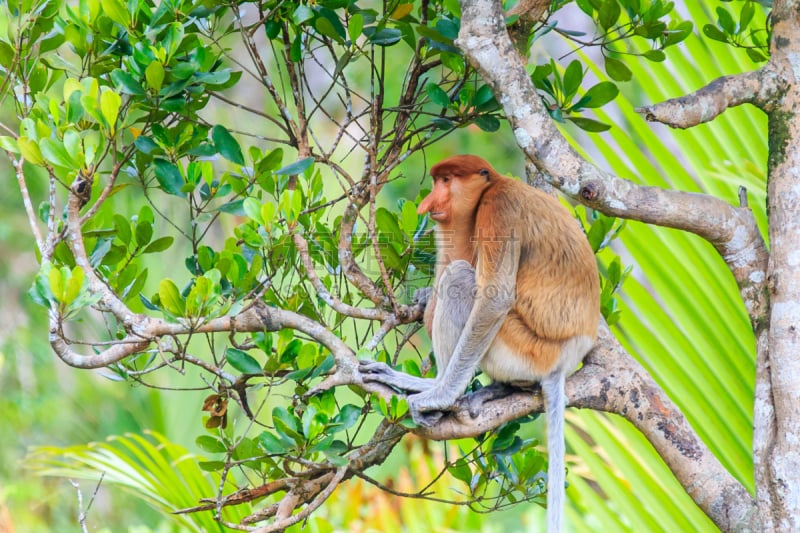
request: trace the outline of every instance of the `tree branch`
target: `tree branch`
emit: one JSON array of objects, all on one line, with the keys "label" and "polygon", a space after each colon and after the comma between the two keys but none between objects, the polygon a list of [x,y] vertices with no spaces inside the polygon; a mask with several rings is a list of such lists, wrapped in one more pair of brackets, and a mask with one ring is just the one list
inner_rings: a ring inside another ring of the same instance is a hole
[{"label": "tree branch", "polygon": [[[642,366],[628,354],[605,325],[601,325],[597,344],[586,359],[582,368],[566,381],[566,391],[570,406],[618,414],[624,417],[646,436],[693,499],[722,530],[754,526],[757,522],[755,502],[748,492],[723,466],[698,436],[680,411]],[[534,392],[493,385],[459,399],[454,410],[433,427],[416,429],[416,433],[429,439],[446,440],[475,436],[526,415],[545,410],[541,390]]]},{"label": "tree branch", "polygon": [[713,196],[638,185],[603,171],[581,157],[560,133],[549,116],[507,33],[499,3],[463,0],[461,27],[457,44],[491,87],[498,101],[502,104],[520,147],[541,172],[548,182],[570,197],[605,214],[692,232],[711,242],[726,261],[736,280],[753,324],[763,320],[767,307],[765,301],[767,254],[765,244],[750,210],[746,207],[737,208]]},{"label": "tree branch", "polygon": [[307,241],[296,231],[293,235],[293,240],[305,268],[306,274],[314,287],[318,297],[338,313],[355,318],[374,320],[385,320],[389,313],[385,310],[378,308],[366,309],[349,305],[334,297],[327,289],[317,275],[309,253]]},{"label": "tree branch", "polygon": [[[499,2],[462,0],[462,17],[459,37],[456,42],[492,89],[496,98],[502,104],[520,147],[549,183],[577,201],[610,215],[692,232],[708,240],[723,257],[735,278],[756,332],[764,325],[769,307],[766,280],[768,253],[752,213],[746,206],[735,207],[712,196],[640,186],[603,171],[582,158],[556,129],[508,35]],[[623,414],[648,437],[694,500],[723,530],[755,526],[755,503],[745,489],[726,471],[689,426],[680,412],[642,369],[631,360],[624,365],[620,356],[604,359],[601,351],[596,351],[579,373],[569,381],[567,391],[575,405]],[[468,419],[470,432],[490,423],[495,424],[505,410],[482,407],[478,409],[467,406],[425,435],[438,438],[451,438]],[[542,399],[516,394],[513,402],[529,402],[524,408],[540,407]],[[753,101],[766,102],[775,86],[767,83],[767,89]],[[588,396],[585,387],[594,387],[596,396]],[[509,421],[522,414],[507,414]],[[643,419],[631,418],[634,412],[640,414]],[[482,414],[473,419],[469,412]],[[448,421],[457,425],[447,429]]]},{"label": "tree branch", "polygon": [[768,63],[761,69],[741,74],[721,77],[695,92],[660,103],[635,109],[648,121],[662,123],[675,128],[689,128],[712,120],[729,108],[749,103],[767,111],[773,108],[775,100],[786,90],[786,84],[775,70],[772,63]]}]

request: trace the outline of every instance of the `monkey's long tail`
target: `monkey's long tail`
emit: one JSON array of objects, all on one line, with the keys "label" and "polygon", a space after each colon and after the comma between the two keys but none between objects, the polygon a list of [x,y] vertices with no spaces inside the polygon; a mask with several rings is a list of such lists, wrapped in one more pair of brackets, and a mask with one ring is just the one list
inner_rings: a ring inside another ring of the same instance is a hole
[{"label": "monkey's long tail", "polygon": [[561,533],[563,526],[563,519],[565,499],[565,461],[564,414],[566,402],[565,391],[565,373],[560,370],[545,377],[541,382],[546,404],[547,422],[548,457],[547,510],[547,533]]}]

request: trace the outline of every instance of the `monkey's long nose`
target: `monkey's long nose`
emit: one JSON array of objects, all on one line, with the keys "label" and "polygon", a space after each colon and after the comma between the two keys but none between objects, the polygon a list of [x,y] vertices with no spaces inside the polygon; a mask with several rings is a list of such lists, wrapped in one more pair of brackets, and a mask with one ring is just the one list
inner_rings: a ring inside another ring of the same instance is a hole
[{"label": "monkey's long nose", "polygon": [[425,197],[418,207],[417,211],[418,215],[422,215],[430,211],[433,203],[432,198],[432,194]]}]

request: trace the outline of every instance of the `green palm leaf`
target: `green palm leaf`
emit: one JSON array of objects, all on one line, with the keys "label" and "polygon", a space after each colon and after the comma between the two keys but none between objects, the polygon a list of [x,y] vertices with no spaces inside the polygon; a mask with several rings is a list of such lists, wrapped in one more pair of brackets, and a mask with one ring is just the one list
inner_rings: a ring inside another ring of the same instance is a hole
[{"label": "green palm leaf", "polygon": [[[202,459],[191,453],[185,448],[169,441],[163,436],[154,432],[147,432],[147,437],[133,434],[111,437],[105,442],[65,447],[37,447],[32,450],[26,463],[40,475],[82,479],[98,480],[102,477],[102,482],[116,486],[143,500],[156,509],[162,512],[162,516],[180,527],[201,533],[216,531],[226,531],[212,516],[213,510],[187,514],[173,514],[176,510],[196,506],[200,499],[216,493],[220,482],[217,476],[212,476],[201,470],[198,461]],[[249,513],[250,506],[246,504],[223,509],[224,520],[238,522]],[[229,480],[226,484],[226,492],[232,492],[236,489]]]},{"label": "green palm leaf", "polygon": [[[622,320],[614,331],[626,347],[635,355],[681,408],[696,431],[726,467],[752,491],[752,410],[754,379],[754,342],[749,322],[731,274],[714,249],[700,238],[672,230],[631,222],[621,236],[618,251],[635,270],[623,289]],[[766,160],[765,119],[755,108],[737,108],[708,124],[684,131],[646,124],[633,107],[685,94],[720,76],[755,68],[745,55],[692,36],[680,49],[671,49],[667,63],[629,62],[639,86],[623,87],[615,113],[597,112],[598,119],[617,126],[604,135],[573,137],[574,144],[600,166],[638,183],[713,194],[732,203],[738,203],[737,187],[745,185],[753,192],[749,201],[763,229],[764,218],[762,162]],[[570,418],[576,428],[568,430],[567,441],[579,458],[575,473],[588,470],[589,474],[570,476],[573,524],[578,530],[683,531],[716,531],[715,527],[694,504],[644,438],[624,420],[599,413],[582,412]],[[689,3],[696,28],[710,21],[701,3]],[[603,73],[597,68],[594,72],[603,81]],[[607,508],[597,508],[602,500]]]}]

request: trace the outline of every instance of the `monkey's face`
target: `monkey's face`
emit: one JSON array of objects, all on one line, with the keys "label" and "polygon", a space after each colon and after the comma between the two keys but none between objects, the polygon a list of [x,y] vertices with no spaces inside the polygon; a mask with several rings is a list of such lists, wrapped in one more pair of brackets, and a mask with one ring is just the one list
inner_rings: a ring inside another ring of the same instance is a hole
[{"label": "monkey's face", "polygon": [[433,189],[429,195],[424,198],[418,208],[418,214],[430,213],[430,217],[441,226],[453,223],[461,223],[467,220],[472,220],[481,196],[488,184],[485,178],[479,174],[472,174],[463,176],[441,175],[433,177]]}]

